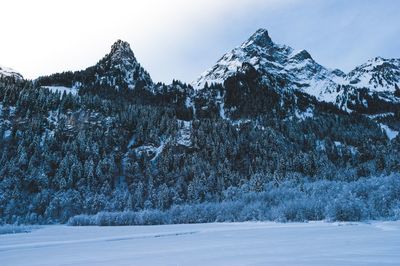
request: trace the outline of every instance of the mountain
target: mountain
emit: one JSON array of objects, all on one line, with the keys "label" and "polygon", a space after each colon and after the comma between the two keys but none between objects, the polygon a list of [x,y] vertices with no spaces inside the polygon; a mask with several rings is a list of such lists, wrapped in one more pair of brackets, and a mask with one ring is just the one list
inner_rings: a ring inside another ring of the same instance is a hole
[{"label": "mountain", "polygon": [[21,74],[14,70],[10,68],[5,67],[0,65],[0,77],[2,76],[9,77],[13,77],[17,79],[23,79],[23,76]]},{"label": "mountain", "polygon": [[217,83],[221,84],[236,73],[243,63],[248,63],[265,76],[263,83],[279,90],[291,91],[296,90],[301,91],[317,98],[317,100],[336,104],[341,109],[348,111],[361,111],[365,113],[386,113],[388,108],[368,110],[368,104],[374,105],[369,98],[375,98],[387,105],[397,105],[400,101],[400,90],[396,91],[396,84],[400,82],[400,59],[385,59],[377,57],[358,67],[347,74],[338,69],[332,70],[318,64],[306,50],[296,51],[291,47],[274,43],[265,29],[259,29],[245,42],[224,55],[215,65],[203,73],[192,85],[199,90],[207,84]]},{"label": "mountain", "polygon": [[345,74],[339,70],[331,70],[324,67],[317,63],[306,50],[297,51],[288,46],[276,44],[271,40],[267,30],[263,29],[259,29],[246,41],[240,46],[227,53],[211,68],[202,74],[193,84],[194,88],[201,89],[207,83],[223,83],[228,77],[232,76],[243,63],[250,63],[255,69],[268,76],[264,82],[269,85],[288,90],[297,89],[307,93],[327,102],[334,102],[335,98],[337,84],[343,82]]},{"label": "mountain", "polygon": [[94,68],[100,72],[97,78],[101,84],[105,82],[107,84],[111,86],[115,86],[119,82],[124,85],[128,86],[129,89],[133,89],[137,87],[151,86],[153,83],[150,76],[147,71],[144,70],[135,57],[133,52],[130,47],[129,43],[119,40],[112,45],[110,53],[108,54],[102,59],[99,62]]},{"label": "mountain", "polygon": [[62,86],[79,89],[83,87],[111,87],[115,89],[135,89],[148,88],[154,86],[151,78],[147,71],[140,65],[130,47],[129,43],[118,39],[112,46],[110,52],[106,55],[95,65],[80,71],[59,73],[44,77],[41,77],[36,80],[37,84],[44,86]]},{"label": "mountain", "polygon": [[387,92],[395,92],[395,88],[396,84],[400,84],[400,59],[385,59],[380,57],[376,57],[357,67],[346,75],[346,81],[351,85],[358,88],[368,88],[372,91],[379,92],[389,91]]},{"label": "mountain", "polygon": [[348,111],[353,111],[371,116],[375,119],[384,117],[386,119],[393,117],[396,113],[400,112],[400,91],[398,87],[400,83],[400,59],[385,59],[380,57],[376,57],[357,67],[346,75],[344,83],[338,85],[339,94],[336,98],[336,103],[338,107]]},{"label": "mountain", "polygon": [[[370,80],[384,86],[396,83],[394,63],[362,67],[350,76],[338,70],[330,70],[318,64],[307,51],[295,51],[289,47],[273,43],[266,30],[259,30],[246,42],[226,55],[197,81],[196,88],[175,80],[170,84],[154,83],[135,57],[128,43],[119,40],[111,47],[111,51],[96,64],[81,71],[59,73],[33,80],[0,78],[0,223],[40,223],[65,222],[71,217],[81,214],[94,214],[104,211],[144,212],[137,217],[128,220],[147,223],[149,219],[158,219],[158,212],[175,208],[171,218],[178,213],[186,214],[180,206],[189,206],[197,216],[189,222],[205,221],[198,214],[200,204],[239,201],[255,198],[262,192],[271,192],[271,188],[285,186],[301,186],[298,191],[309,191],[308,183],[319,180],[318,191],[332,185],[344,187],[343,198],[326,213],[342,212],[363,213],[364,208],[359,199],[365,200],[365,190],[349,191],[346,182],[361,180],[366,177],[380,176],[400,171],[400,138],[398,134],[400,115],[396,85],[394,90],[373,89],[373,85],[367,88],[354,86],[363,71],[376,78]],[[284,201],[289,209],[277,208],[274,202],[282,202],[282,196],[293,189],[277,194],[272,198],[264,196],[259,204],[237,208],[247,220],[254,216],[261,205],[269,213],[279,213],[285,220],[304,219],[314,220],[330,218],[321,214],[320,210],[326,210],[325,202],[335,202],[336,191],[328,196],[321,192],[324,201],[314,200],[317,209],[306,209],[307,216],[297,215],[298,205]],[[392,217],[397,209],[390,209],[387,199],[395,198],[392,208],[398,208],[398,200],[392,195],[383,200],[374,198],[367,202],[379,211],[370,217]],[[236,215],[224,214],[217,219],[235,219]],[[397,183],[389,183],[394,192]],[[349,203],[358,202],[348,210]],[[378,208],[375,202],[384,202]]]}]

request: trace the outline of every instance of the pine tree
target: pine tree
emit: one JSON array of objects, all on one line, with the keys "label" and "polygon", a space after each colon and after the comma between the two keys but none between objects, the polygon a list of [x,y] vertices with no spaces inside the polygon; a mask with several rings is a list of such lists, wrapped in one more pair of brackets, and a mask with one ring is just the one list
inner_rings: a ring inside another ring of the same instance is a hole
[{"label": "pine tree", "polygon": [[394,94],[396,97],[400,97],[400,90],[396,82],[395,86],[395,90]]}]

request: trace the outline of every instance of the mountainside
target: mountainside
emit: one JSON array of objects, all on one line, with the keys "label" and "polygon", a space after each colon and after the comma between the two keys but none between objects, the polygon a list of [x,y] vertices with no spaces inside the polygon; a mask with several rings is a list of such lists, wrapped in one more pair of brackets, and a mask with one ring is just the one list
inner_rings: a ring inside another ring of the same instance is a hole
[{"label": "mountainside", "polygon": [[[264,75],[264,83],[280,90],[299,90],[315,97],[319,100],[336,104],[340,108],[347,111],[359,110],[360,104],[363,109],[368,109],[368,99],[360,99],[359,94],[366,94],[371,97],[376,97],[386,103],[397,105],[400,101],[400,90],[396,90],[396,84],[400,82],[400,59],[391,59],[375,58],[356,68],[347,74],[338,69],[332,70],[326,68],[317,63],[306,50],[296,51],[290,47],[273,43],[266,29],[260,29],[240,46],[227,53],[212,67],[201,75],[193,84],[195,88],[202,89],[206,83],[210,84],[215,83],[223,84],[225,80],[236,73],[243,63],[249,63]],[[369,111],[375,113],[387,113],[387,109]],[[359,101],[351,99],[356,97]],[[367,114],[368,110],[364,110]]]},{"label": "mountainside", "polygon": [[351,85],[358,88],[368,88],[372,91],[379,92],[395,92],[395,88],[396,84],[400,85],[400,59],[385,59],[380,57],[376,57],[361,65],[357,67],[346,75],[346,81]]},{"label": "mountainside", "polygon": [[334,102],[334,96],[336,93],[337,84],[342,82],[345,74],[337,69],[333,71],[325,68],[314,61],[310,54],[306,50],[296,51],[289,46],[275,44],[270,37],[266,29],[260,29],[245,42],[240,46],[227,53],[218,61],[216,65],[205,72],[193,85],[199,89],[203,88],[206,83],[210,84],[215,83],[223,83],[228,77],[232,76],[243,63],[249,63],[262,73],[268,75],[264,82],[269,85],[276,86],[282,89],[298,89],[316,97],[320,100],[324,100],[330,102]]},{"label": "mountainside", "polygon": [[[327,217],[356,217],[394,217],[398,208],[396,176],[383,180],[380,186],[373,177],[367,187],[389,188],[380,197],[365,197],[363,178],[386,175],[400,171],[400,138],[398,134],[400,119],[397,89],[372,88],[374,83],[389,87],[397,82],[396,61],[389,60],[361,67],[350,75],[337,70],[330,70],[316,63],[307,51],[294,52],[290,47],[274,44],[265,30],[259,30],[244,44],[226,55],[196,83],[196,88],[175,80],[170,84],[154,83],[135,57],[127,42],[117,41],[106,56],[93,66],[81,71],[59,73],[31,80],[0,78],[0,223],[40,223],[63,222],[76,215],[82,214],[93,215],[100,212],[123,212],[121,219],[127,223],[146,224],[150,221],[164,222],[159,211],[172,210],[167,220],[176,222],[221,221],[236,220],[230,214],[214,210],[244,210],[239,216],[244,220],[260,216],[286,220],[323,219]],[[317,181],[315,191],[333,186],[341,190],[340,201],[336,202],[337,189],[313,201],[313,207],[301,206],[295,193],[286,208],[286,194],[293,193],[292,186],[298,186],[303,204],[313,193],[314,185],[307,191],[307,183]],[[201,218],[196,208],[212,208],[219,204],[227,204],[214,209],[212,218]],[[373,77],[370,81],[371,89],[353,85],[367,78],[367,74]],[[124,216],[126,211],[140,212],[140,216]],[[103,213],[99,222],[114,218]],[[340,182],[353,182],[351,189]],[[273,193],[271,188],[286,188]],[[329,209],[322,202],[331,202]],[[250,201],[256,205],[247,208]]]},{"label": "mountainside", "polygon": [[14,70],[10,68],[5,67],[1,65],[0,66],[0,78],[1,76],[6,77],[13,77],[19,79],[23,79],[23,76],[21,74]]},{"label": "mountainside", "polygon": [[37,84],[44,86],[63,86],[71,88],[79,89],[83,87],[111,87],[115,89],[139,89],[152,87],[153,83],[150,76],[137,61],[128,43],[120,40],[119,40],[112,45],[110,53],[104,56],[97,64],[82,71],[71,72],[67,72],[56,74],[46,77],[41,77],[36,80]]},{"label": "mountainside", "polygon": [[153,83],[150,76],[141,66],[136,59],[128,43],[120,40],[119,40],[112,45],[110,53],[108,54],[94,67],[102,73],[97,78],[100,82],[100,84],[106,83],[112,86],[119,86],[115,84],[121,83],[128,86],[129,89],[133,89],[137,87],[151,86]]}]

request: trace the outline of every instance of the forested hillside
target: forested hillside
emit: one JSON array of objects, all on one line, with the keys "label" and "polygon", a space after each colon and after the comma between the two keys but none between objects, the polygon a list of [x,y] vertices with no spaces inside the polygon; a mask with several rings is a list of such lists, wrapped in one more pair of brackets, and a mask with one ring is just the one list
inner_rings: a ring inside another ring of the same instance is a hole
[{"label": "forested hillside", "polygon": [[[328,103],[300,90],[292,90],[285,87],[288,82],[258,70],[250,64],[244,63],[221,84],[205,84],[204,89],[196,90],[189,85],[176,81],[169,85],[153,83],[149,75],[137,62],[128,44],[120,41],[113,45],[111,52],[96,65],[83,71],[60,73],[32,81],[6,77],[0,77],[0,223],[42,223],[65,222],[71,217],[81,214],[92,215],[102,212],[112,212],[152,210],[178,210],[186,211],[187,206],[214,206],[227,201],[242,202],[250,192],[252,198],[248,202],[259,201],[264,198],[281,199],[287,188],[297,187],[299,195],[320,194],[317,198],[330,203],[336,189],[325,191],[312,188],[307,192],[301,188],[314,181],[320,189],[323,181],[338,187],[337,194],[344,195],[351,190],[353,198],[361,201],[382,199],[369,197],[368,191],[359,191],[365,184],[370,190],[374,188],[369,178],[388,188],[388,192],[382,193],[388,204],[386,212],[374,214],[371,210],[382,209],[379,205],[362,205],[369,210],[368,215],[342,216],[332,215],[333,219],[356,219],[380,217],[395,217],[399,204],[398,176],[378,177],[400,171],[400,137],[390,138],[377,121],[361,112],[349,112],[332,103]],[[287,218],[292,220],[328,218],[325,214]],[[262,216],[249,215],[239,219],[277,219],[279,215]],[[347,190],[346,182],[353,182],[357,189]],[[399,122],[397,113],[390,118],[394,125]],[[76,93],[67,93],[65,88]]]}]

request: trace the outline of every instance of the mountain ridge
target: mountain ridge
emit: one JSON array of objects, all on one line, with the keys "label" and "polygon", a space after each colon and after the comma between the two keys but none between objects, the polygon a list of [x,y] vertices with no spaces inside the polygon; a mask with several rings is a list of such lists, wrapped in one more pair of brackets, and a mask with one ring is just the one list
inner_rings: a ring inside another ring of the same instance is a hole
[{"label": "mountain ridge", "polygon": [[[111,46],[111,50],[93,66],[81,71],[57,74],[47,77],[38,78],[38,84],[44,86],[64,86],[76,89],[84,88],[98,90],[99,88],[116,90],[125,89],[148,95],[137,95],[136,98],[159,98],[154,101],[160,104],[175,104],[179,102],[185,112],[185,119],[192,117],[202,108],[217,108],[222,118],[228,119],[230,111],[226,109],[226,102],[224,90],[216,94],[204,92],[206,85],[221,84],[223,88],[226,81],[240,72],[246,63],[255,68],[253,72],[262,79],[259,86],[266,86],[275,90],[279,93],[291,93],[298,91],[314,97],[320,102],[327,102],[346,112],[355,112],[372,117],[377,121],[382,122],[381,116],[385,117],[385,124],[400,130],[400,125],[391,121],[400,108],[400,90],[396,84],[400,79],[400,60],[376,57],[357,67],[349,73],[345,73],[339,69],[329,69],[316,62],[307,50],[296,50],[288,46],[274,43],[266,29],[259,29],[240,45],[222,56],[215,65],[204,72],[193,84],[194,91],[191,86],[175,81],[169,85],[159,83],[155,84],[146,70],[140,65],[128,43],[119,39]],[[217,106],[196,106],[195,99],[202,99],[201,102]]]},{"label": "mountain ridge", "polygon": [[[260,203],[248,208],[241,204],[233,208],[249,220],[248,210],[259,218],[260,205],[268,213],[284,213],[282,221],[327,219],[331,212],[357,214],[355,219],[375,217],[364,213],[365,205],[373,205],[376,217],[393,217],[398,209],[398,200],[395,179],[377,185],[375,181],[386,175],[400,171],[400,102],[396,92],[375,92],[349,85],[331,87],[339,96],[334,103],[322,101],[305,91],[313,89],[308,82],[329,82],[334,77],[345,78],[340,70],[327,70],[318,64],[307,51],[296,51],[286,46],[274,44],[265,31],[258,31],[251,40],[224,58],[218,70],[233,71],[221,84],[210,84],[199,90],[175,80],[171,84],[153,83],[134,55],[127,43],[118,40],[98,63],[81,71],[59,73],[32,81],[0,77],[0,223],[46,223],[65,222],[76,215],[110,212],[144,212],[139,221],[148,222],[149,210],[157,210],[152,217],[159,221],[159,211],[174,209],[186,216],[181,206],[188,206],[199,218],[199,204],[226,202],[220,209],[225,210],[232,200],[246,201],[250,198],[261,198]],[[310,183],[319,180],[316,190],[332,205],[326,216],[321,216],[327,205],[318,200],[304,206],[306,216],[298,216],[297,193],[293,200],[283,201],[287,209],[282,209],[274,203],[282,201],[282,195],[293,192],[292,184],[297,184],[302,192],[307,191]],[[365,186],[351,190],[348,182],[362,180],[373,176],[370,192],[377,193],[384,191],[381,197],[365,201]],[[345,189],[338,206],[333,199],[338,198],[337,189],[331,194],[322,193],[332,183]],[[256,196],[286,184],[291,188],[272,197]],[[391,62],[381,67],[377,66],[376,78],[390,76]],[[253,63],[240,61],[244,58],[251,58]],[[195,217],[191,222],[205,221]],[[363,70],[367,73],[371,67],[365,66]]]},{"label": "mountain ridge", "polygon": [[149,74],[140,64],[137,60],[131,48],[129,43],[118,39],[111,47],[110,52],[104,56],[94,65],[83,70],[58,73],[47,76],[40,77],[35,80],[40,86],[60,86],[73,87],[77,89],[84,87],[106,86],[113,87],[116,89],[120,89],[124,88],[132,90],[137,88],[152,87],[154,84]]},{"label": "mountain ridge", "polygon": [[318,64],[306,50],[301,50],[297,51],[288,46],[274,43],[266,29],[259,29],[247,40],[237,47],[223,55],[214,66],[205,71],[192,85],[197,89],[202,89],[206,83],[223,83],[228,77],[232,76],[243,63],[249,63],[262,72],[273,76],[278,80],[283,80],[286,88],[299,90],[314,96],[319,100],[333,103],[337,103],[339,98],[343,98],[343,91],[337,88],[344,86],[350,86],[356,89],[366,88],[370,89],[371,93],[378,92],[394,92],[396,83],[400,83],[400,59],[386,59],[379,57],[374,58],[361,65],[356,67],[347,74],[338,69],[330,69]]},{"label": "mountain ridge", "polygon": [[23,79],[23,78],[22,74],[21,74],[15,70],[11,68],[10,68],[0,65],[0,78],[1,76],[6,77],[13,77],[19,79]]}]

